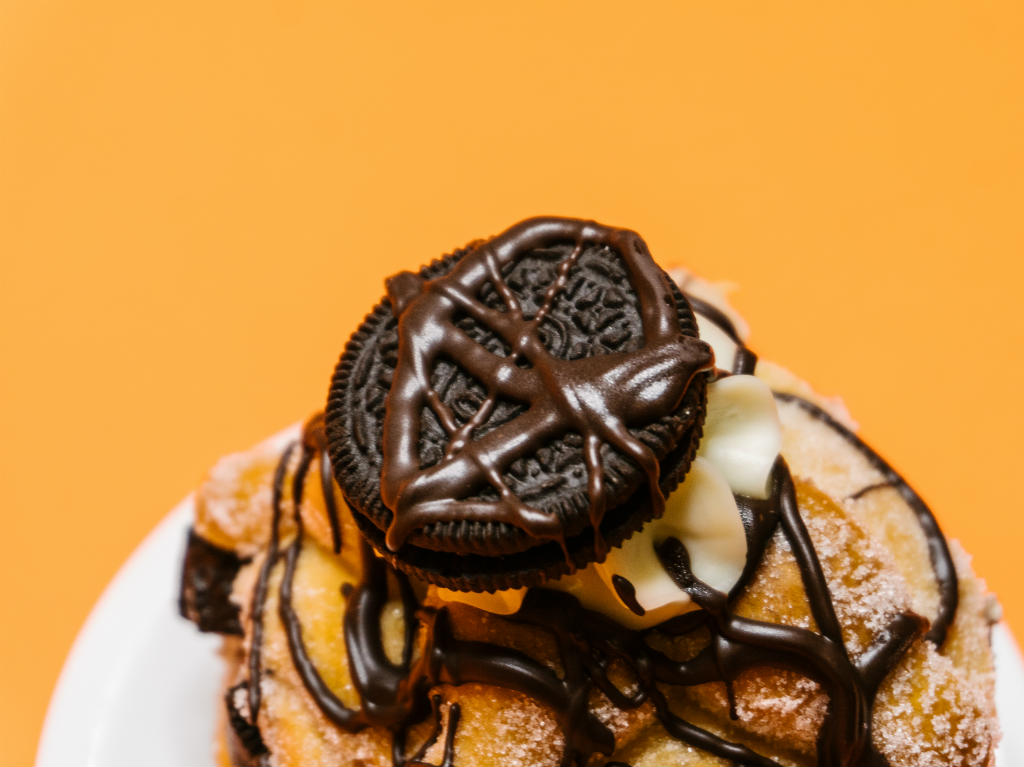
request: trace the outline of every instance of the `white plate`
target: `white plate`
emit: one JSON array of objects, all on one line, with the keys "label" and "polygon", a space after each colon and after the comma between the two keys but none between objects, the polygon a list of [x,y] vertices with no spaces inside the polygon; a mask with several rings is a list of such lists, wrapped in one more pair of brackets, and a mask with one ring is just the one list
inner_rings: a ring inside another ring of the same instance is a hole
[{"label": "white plate", "polygon": [[[67,659],[49,706],[37,755],[38,767],[70,765],[110,766],[117,765],[211,765],[221,664],[217,655],[219,637],[201,634],[177,614],[178,579],[188,527],[194,510],[191,497],[179,504],[149,535],[119,571],[90,614]],[[992,635],[998,668],[997,697],[1005,736],[996,761],[1001,766],[1024,764],[1024,729],[1011,724],[1024,716],[1024,664],[1007,628],[999,624]]]}]

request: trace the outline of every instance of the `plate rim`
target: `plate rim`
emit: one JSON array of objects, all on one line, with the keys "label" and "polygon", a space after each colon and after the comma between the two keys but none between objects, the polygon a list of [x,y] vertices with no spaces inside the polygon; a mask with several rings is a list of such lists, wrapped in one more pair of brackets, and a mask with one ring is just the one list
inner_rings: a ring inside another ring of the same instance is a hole
[{"label": "plate rim", "polygon": [[[79,760],[92,765],[93,738],[102,707],[82,707],[79,703],[79,691],[98,679],[102,682],[107,675],[99,673],[99,665],[90,660],[100,654],[110,654],[110,639],[119,644],[123,641],[116,617],[126,605],[131,605],[144,579],[135,577],[137,572],[156,568],[158,562],[172,556],[174,550],[184,552],[184,533],[194,513],[194,493],[190,493],[172,508],[145,537],[122,564],[94,604],[78,632],[66,657],[49,701],[40,734],[35,762],[38,767],[69,764],[68,755],[77,754]],[[144,600],[147,611],[154,612],[166,606],[160,599]]]}]

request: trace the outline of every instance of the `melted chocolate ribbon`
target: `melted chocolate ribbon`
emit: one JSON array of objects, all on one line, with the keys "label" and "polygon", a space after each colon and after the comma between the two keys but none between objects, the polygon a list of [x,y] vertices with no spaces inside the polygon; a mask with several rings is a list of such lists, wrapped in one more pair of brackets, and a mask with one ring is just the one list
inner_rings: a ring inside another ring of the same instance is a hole
[{"label": "melted chocolate ribbon", "polygon": [[[299,620],[292,605],[292,585],[305,534],[299,509],[311,461],[326,458],[323,449],[307,432],[298,461],[292,461],[296,445],[288,446],[275,473],[272,540],[254,593],[253,648],[250,657],[250,714],[254,724],[259,707],[260,643],[262,639],[261,601],[266,598],[270,570],[277,557],[279,522],[283,512],[283,488],[290,464],[295,463],[292,498],[296,533],[287,548],[278,604],[294,664],[307,690],[328,718],[343,729],[354,731],[370,725],[390,729],[395,735],[395,763],[419,767],[428,748],[440,737],[439,729],[409,758],[402,757],[407,729],[432,713],[438,723],[440,702],[430,692],[436,685],[478,683],[516,690],[546,704],[555,714],[565,738],[562,765],[586,764],[597,753],[609,756],[616,750],[613,735],[588,707],[593,693],[599,691],[622,710],[649,704],[668,733],[700,749],[741,764],[774,765],[772,760],[697,726],[674,713],[666,695],[668,688],[720,681],[730,685],[746,669],[763,666],[793,670],[821,683],[830,700],[818,743],[819,763],[841,765],[886,763],[870,742],[871,711],[878,686],[924,629],[926,622],[914,614],[900,614],[855,663],[848,656],[818,559],[796,507],[791,477],[781,458],[772,473],[772,496],[766,503],[781,523],[805,582],[812,612],[823,633],[732,616],[729,598],[693,577],[684,545],[674,539],[665,540],[654,552],[675,582],[703,608],[644,632],[632,631],[584,608],[568,593],[530,589],[519,612],[504,619],[529,624],[555,637],[563,674],[521,652],[495,644],[455,639],[449,627],[447,611],[420,608],[406,577],[375,556],[365,543],[362,548],[363,573],[358,586],[348,591],[344,629],[351,674],[361,702],[358,709],[346,708],[322,680],[304,646]],[[379,620],[389,595],[389,578],[395,583],[404,608],[405,647],[401,664],[390,663],[384,650]],[[677,662],[651,647],[644,638],[651,632],[677,634],[710,631],[710,643],[690,661]],[[449,707],[444,765],[452,765],[457,708]],[[631,692],[623,692],[610,677],[616,667],[636,679]],[[415,642],[422,642],[420,656],[414,660]],[[766,519],[769,513],[762,508],[755,513]]]},{"label": "melted chocolate ribbon", "polygon": [[[319,473],[336,553],[342,546],[321,415],[306,426],[291,484],[295,535],[287,547],[278,604],[294,666],[312,698],[331,721],[348,732],[375,725],[393,732],[395,765],[422,767],[424,755],[445,730],[443,767],[452,767],[460,708],[453,702],[443,728],[440,695],[430,693],[436,685],[478,683],[516,690],[542,702],[554,712],[565,738],[562,765],[587,765],[596,753],[610,757],[617,747],[612,733],[588,707],[597,692],[625,711],[649,704],[669,735],[738,764],[775,765],[771,759],[699,727],[673,712],[666,693],[673,687],[725,682],[734,719],[733,681],[745,670],[761,666],[792,670],[820,683],[830,699],[818,740],[818,763],[831,765],[886,764],[871,742],[871,715],[878,686],[927,625],[918,615],[900,613],[856,662],[849,656],[818,556],[797,507],[792,478],[781,457],[772,471],[771,496],[767,501],[736,497],[751,544],[741,584],[753,574],[766,542],[778,523],[793,552],[819,632],[750,620],[730,613],[731,595],[721,593],[694,578],[685,546],[671,537],[653,551],[676,584],[702,608],[643,632],[632,631],[582,607],[570,594],[531,588],[518,612],[504,620],[528,624],[553,635],[559,652],[562,674],[520,651],[490,643],[455,639],[446,611],[421,608],[406,577],[362,546],[362,575],[357,587],[341,590],[346,603],[343,629],[351,675],[360,699],[359,708],[347,708],[323,681],[304,645],[300,620],[292,604],[294,578],[305,535],[300,510],[304,484],[313,461],[320,460]],[[499,271],[511,254],[499,244],[482,247],[444,280],[427,283],[407,274],[391,281],[392,303],[406,334],[427,340],[426,346],[403,343],[386,419],[384,497],[396,512],[388,540],[395,545],[427,519],[467,518],[500,519],[543,538],[560,534],[523,503],[502,493],[499,502],[452,500],[487,482],[501,491],[500,473],[511,461],[557,433],[576,428],[585,436],[595,530],[602,512],[599,447],[603,440],[634,457],[656,489],[658,467],[625,429],[636,421],[656,417],[664,403],[645,400],[628,386],[586,399],[579,396],[592,381],[643,381],[648,367],[667,378],[665,401],[677,401],[693,374],[709,361],[701,345],[679,339],[674,312],[666,309],[664,284],[645,271],[649,259],[632,259],[630,233],[613,234],[637,282],[650,292],[643,300],[646,352],[626,359],[577,360],[575,368],[546,354],[533,332],[539,320],[523,318]],[[430,388],[425,371],[440,353],[455,354],[476,375],[494,382],[489,396],[508,395],[531,405],[519,419],[473,442],[473,421],[458,427]],[[947,545],[928,507],[893,469],[857,437],[814,404],[790,394],[775,393],[780,400],[794,403],[841,435],[877,468],[913,509],[926,536],[941,596],[939,612],[925,637],[941,646],[957,607],[957,581]],[[297,444],[285,449],[274,475],[272,520],[268,548],[253,594],[248,690],[250,724],[255,726],[259,714],[263,607],[278,554],[284,485]],[[421,470],[410,436],[423,406],[431,408],[452,435],[447,459],[431,470]],[[483,316],[513,350],[513,359],[486,357],[447,325],[455,308]],[[389,580],[402,602],[406,638],[401,663],[391,663],[384,650],[380,619],[389,598]],[[645,638],[653,632],[675,635],[707,630],[711,640],[694,658],[679,663],[651,647]],[[734,372],[751,373],[756,362],[722,313],[691,297],[698,310],[730,335],[738,346]],[[552,222],[542,236],[582,241],[612,232],[579,222],[568,228]],[[427,716],[434,716],[434,730],[412,755],[404,756],[407,731]],[[506,300],[507,312],[495,312],[471,298],[488,279]],[[545,300],[548,307],[581,247],[576,245]],[[616,668],[635,679],[631,692],[620,690],[611,679]],[[628,598],[629,584],[615,584]],[[532,368],[516,365],[520,354]]]},{"label": "melted chocolate ribbon", "polygon": [[[408,271],[388,281],[389,298],[398,321],[398,357],[383,421],[381,498],[394,513],[386,534],[386,545],[395,552],[412,532],[431,523],[472,521],[505,523],[536,539],[558,541],[565,549],[565,530],[558,515],[538,511],[515,496],[502,478],[512,463],[571,431],[583,436],[590,502],[590,521],[601,552],[599,527],[606,508],[601,448],[606,444],[631,459],[647,476],[654,517],[660,516],[664,501],[658,482],[659,464],[654,452],[628,429],[654,422],[677,407],[694,375],[710,366],[713,356],[706,342],[682,334],[670,286],[637,234],[582,221],[550,218],[525,221],[464,255],[448,274],[428,281]],[[609,244],[622,259],[639,302],[644,343],[640,349],[567,360],[554,356],[537,333],[587,243]],[[532,249],[566,241],[574,243],[534,316],[528,318],[502,275],[502,269]],[[454,359],[487,388],[487,397],[475,416],[460,426],[430,382],[431,372],[441,357]],[[443,461],[423,468],[417,448],[421,414],[428,407],[451,437]],[[507,356],[494,355],[472,340],[453,323],[460,312],[470,316],[501,338],[512,352]],[[523,414],[472,440],[472,432],[486,420],[499,396],[527,405]],[[488,282],[505,301],[504,312],[487,306],[477,297]],[[497,501],[472,496],[487,486],[497,492]]]}]

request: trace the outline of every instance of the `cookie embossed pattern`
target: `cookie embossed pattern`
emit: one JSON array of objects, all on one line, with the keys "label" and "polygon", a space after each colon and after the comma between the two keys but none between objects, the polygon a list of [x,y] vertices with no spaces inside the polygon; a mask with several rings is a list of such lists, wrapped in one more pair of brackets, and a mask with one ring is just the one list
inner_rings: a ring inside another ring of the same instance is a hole
[{"label": "cookie embossed pattern", "polygon": [[[300,429],[218,463],[197,495],[182,584],[181,610],[204,630],[221,633],[228,672],[222,702],[221,760],[237,763],[440,764],[993,764],[998,740],[989,634],[992,603],[957,546],[948,546],[927,506],[898,473],[855,434],[842,410],[745,346],[743,325],[712,285],[685,274],[665,275],[635,233],[580,220],[532,219],[426,267],[389,280],[388,295],[351,338],[334,375],[327,410]],[[1013,673],[1012,642],[1000,646],[1001,673]]]}]

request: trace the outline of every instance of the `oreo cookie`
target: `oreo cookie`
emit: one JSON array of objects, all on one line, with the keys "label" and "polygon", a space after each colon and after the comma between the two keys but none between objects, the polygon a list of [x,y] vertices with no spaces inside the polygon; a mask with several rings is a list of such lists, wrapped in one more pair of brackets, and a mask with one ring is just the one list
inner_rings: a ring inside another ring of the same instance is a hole
[{"label": "oreo cookie", "polygon": [[334,373],[325,414],[333,472],[360,528],[378,553],[399,569],[449,589],[481,591],[535,585],[602,559],[606,553],[664,510],[664,498],[684,478],[699,443],[706,404],[706,380],[714,355],[699,338],[692,309],[671,280],[653,261],[642,239],[633,232],[573,219],[540,218],[524,221],[491,240],[474,243],[414,273],[403,273],[388,280],[388,293],[349,340]]}]

